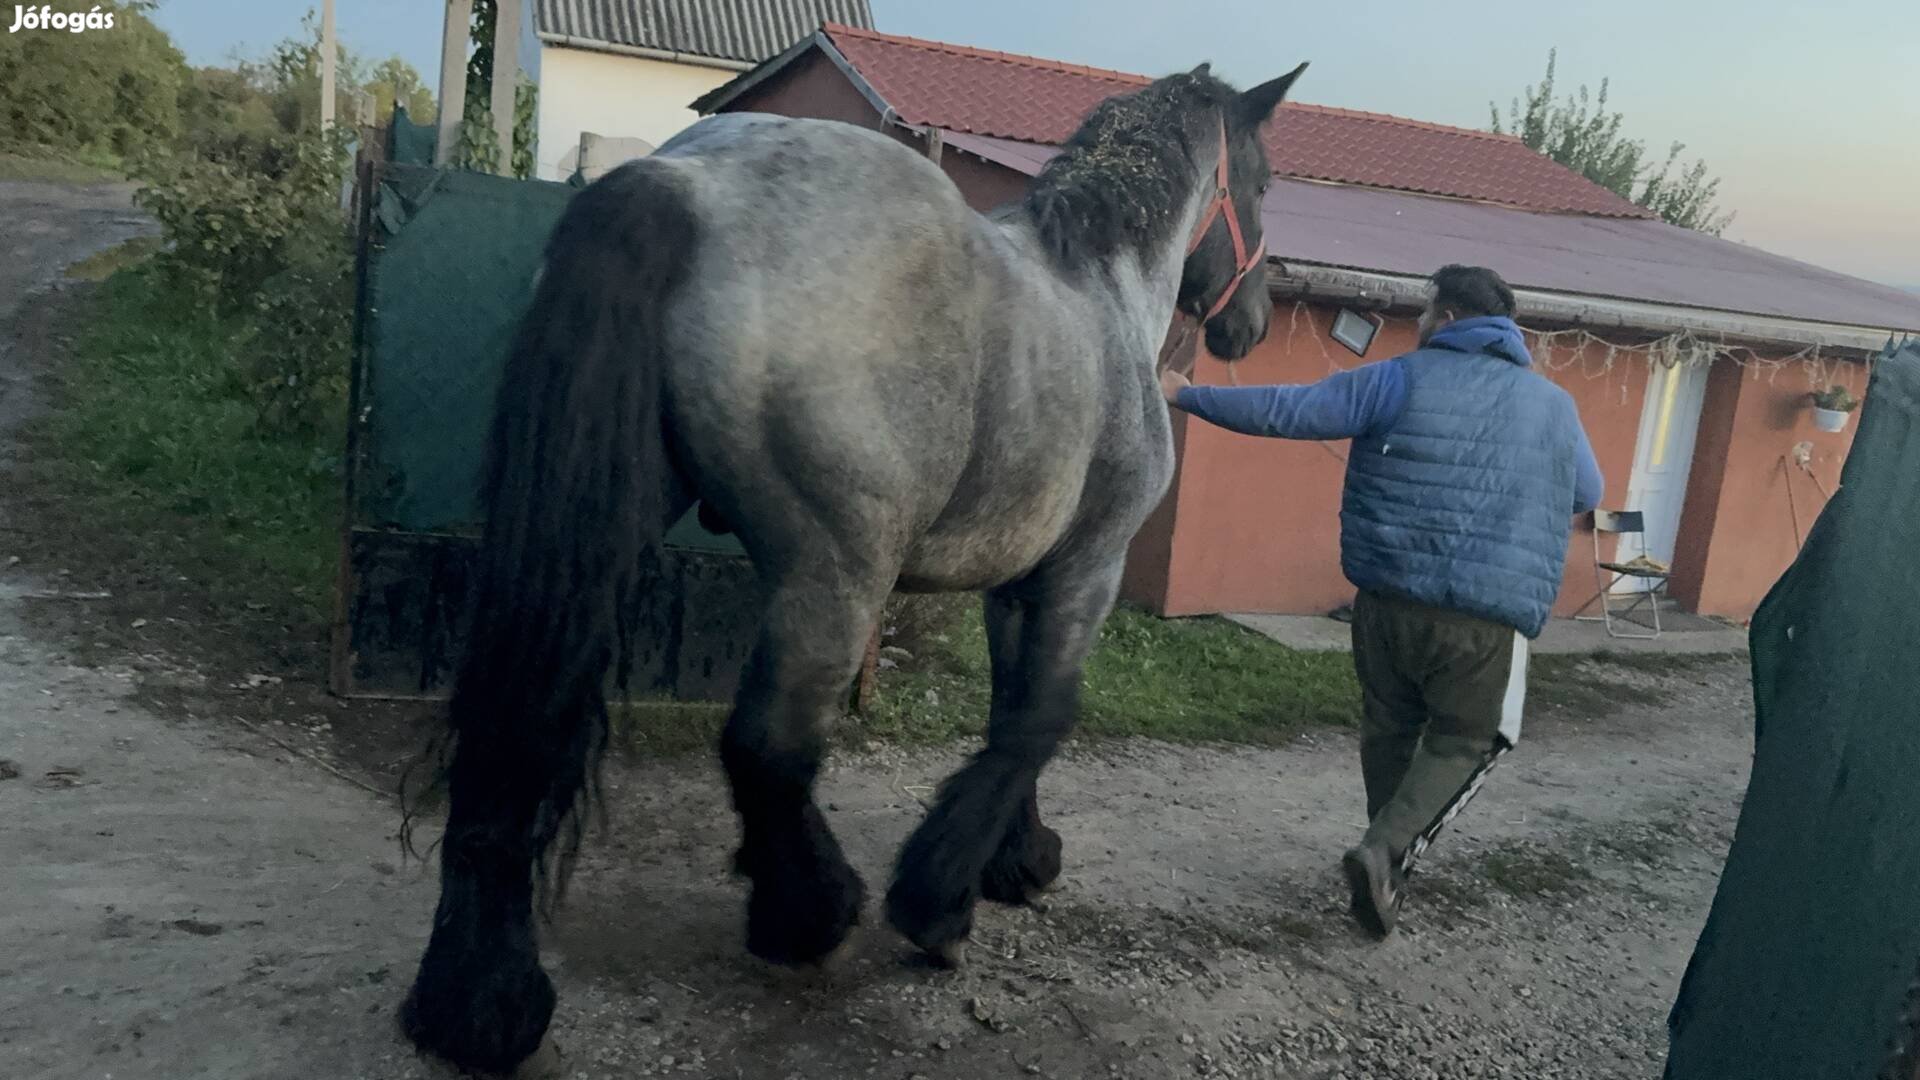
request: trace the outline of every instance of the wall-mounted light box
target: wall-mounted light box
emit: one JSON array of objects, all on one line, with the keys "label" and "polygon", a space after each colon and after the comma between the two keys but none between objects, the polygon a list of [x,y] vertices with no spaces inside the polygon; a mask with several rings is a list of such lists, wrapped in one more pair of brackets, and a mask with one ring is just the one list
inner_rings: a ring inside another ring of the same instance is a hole
[{"label": "wall-mounted light box", "polygon": [[1335,318],[1330,336],[1358,356],[1364,357],[1379,328],[1375,321],[1357,312],[1343,308]]}]

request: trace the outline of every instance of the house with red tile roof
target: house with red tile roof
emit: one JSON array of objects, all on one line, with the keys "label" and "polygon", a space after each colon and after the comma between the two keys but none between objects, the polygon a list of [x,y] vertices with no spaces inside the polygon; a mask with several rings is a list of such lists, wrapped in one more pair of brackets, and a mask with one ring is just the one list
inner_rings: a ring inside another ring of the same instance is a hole
[{"label": "house with red tile roof", "polygon": [[[1672,567],[1672,596],[1698,613],[1744,619],[1797,551],[1806,528],[1834,486],[1852,434],[1816,428],[1810,392],[1834,383],[1864,394],[1870,361],[1894,335],[1920,331],[1920,297],[1673,225],[1506,136],[1340,108],[1289,102],[1278,110],[1265,138],[1276,177],[1262,208],[1276,318],[1267,341],[1233,367],[1201,357],[1198,381],[1302,382],[1411,349],[1426,275],[1451,262],[1491,266],[1514,286],[1539,369],[1574,394],[1608,480],[1606,507],[1644,510],[1648,532],[1599,545],[1608,559],[1642,554]],[[695,101],[698,112],[753,111],[834,119],[882,130],[937,161],[976,209],[1014,201],[1096,103],[1149,82],[1137,75],[830,24]],[[1162,614],[1326,612],[1352,598],[1338,568],[1338,509],[1345,445],[1254,440],[1176,418],[1180,471],[1173,491],[1134,544],[1126,596]],[[1559,612],[1570,615],[1596,594],[1594,537],[1575,532]]]}]

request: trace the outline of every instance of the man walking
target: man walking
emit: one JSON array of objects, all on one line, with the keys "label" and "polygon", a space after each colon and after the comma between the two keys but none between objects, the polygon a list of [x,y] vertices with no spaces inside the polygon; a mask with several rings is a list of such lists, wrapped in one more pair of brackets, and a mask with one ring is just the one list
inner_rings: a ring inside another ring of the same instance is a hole
[{"label": "man walking", "polygon": [[1476,792],[1492,765],[1518,740],[1529,642],[1543,631],[1559,589],[1572,517],[1598,505],[1604,484],[1573,401],[1565,391],[1533,371],[1508,285],[1490,269],[1452,265],[1431,275],[1431,298],[1420,320],[1418,350],[1301,386],[1197,387],[1175,371],[1161,377],[1168,402],[1206,421],[1243,434],[1310,440],[1352,439],[1341,512],[1343,572],[1358,589],[1351,625],[1355,663],[1363,694],[1361,759],[1370,823],[1362,841],[1342,859],[1357,918],[1376,936],[1389,934],[1396,920],[1405,876],[1425,848]]}]

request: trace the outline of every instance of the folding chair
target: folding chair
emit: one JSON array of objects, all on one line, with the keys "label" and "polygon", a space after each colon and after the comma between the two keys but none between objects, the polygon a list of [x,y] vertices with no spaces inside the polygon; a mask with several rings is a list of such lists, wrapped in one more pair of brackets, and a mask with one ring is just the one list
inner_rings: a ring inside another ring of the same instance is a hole
[{"label": "folding chair", "polygon": [[[1670,569],[1643,554],[1627,561],[1606,561],[1601,558],[1600,542],[1603,533],[1617,537],[1625,535],[1643,535],[1645,531],[1644,513],[1640,511],[1594,510],[1592,517],[1592,527],[1596,582],[1600,591],[1581,610],[1591,607],[1596,599],[1602,607],[1602,616],[1575,616],[1581,621],[1603,621],[1609,635],[1616,638],[1651,639],[1661,635],[1660,608],[1670,579]],[[1631,602],[1616,607],[1615,587],[1629,579],[1645,583]],[[1646,631],[1646,625],[1628,617],[1644,606],[1650,608],[1652,621],[1651,632],[1640,632],[1618,629],[1616,623]]]}]

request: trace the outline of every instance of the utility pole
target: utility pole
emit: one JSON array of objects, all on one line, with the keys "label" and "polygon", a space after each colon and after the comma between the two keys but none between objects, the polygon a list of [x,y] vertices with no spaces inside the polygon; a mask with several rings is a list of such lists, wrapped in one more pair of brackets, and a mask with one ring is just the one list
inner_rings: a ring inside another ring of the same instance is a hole
[{"label": "utility pole", "polygon": [[335,21],[335,0],[323,0],[321,27],[321,88],[320,119],[323,132],[330,131],[335,126],[337,49]]},{"label": "utility pole", "polygon": [[472,11],[472,0],[447,0],[439,85],[438,138],[434,164],[441,168],[452,168],[458,144],[465,105],[467,57]]}]

